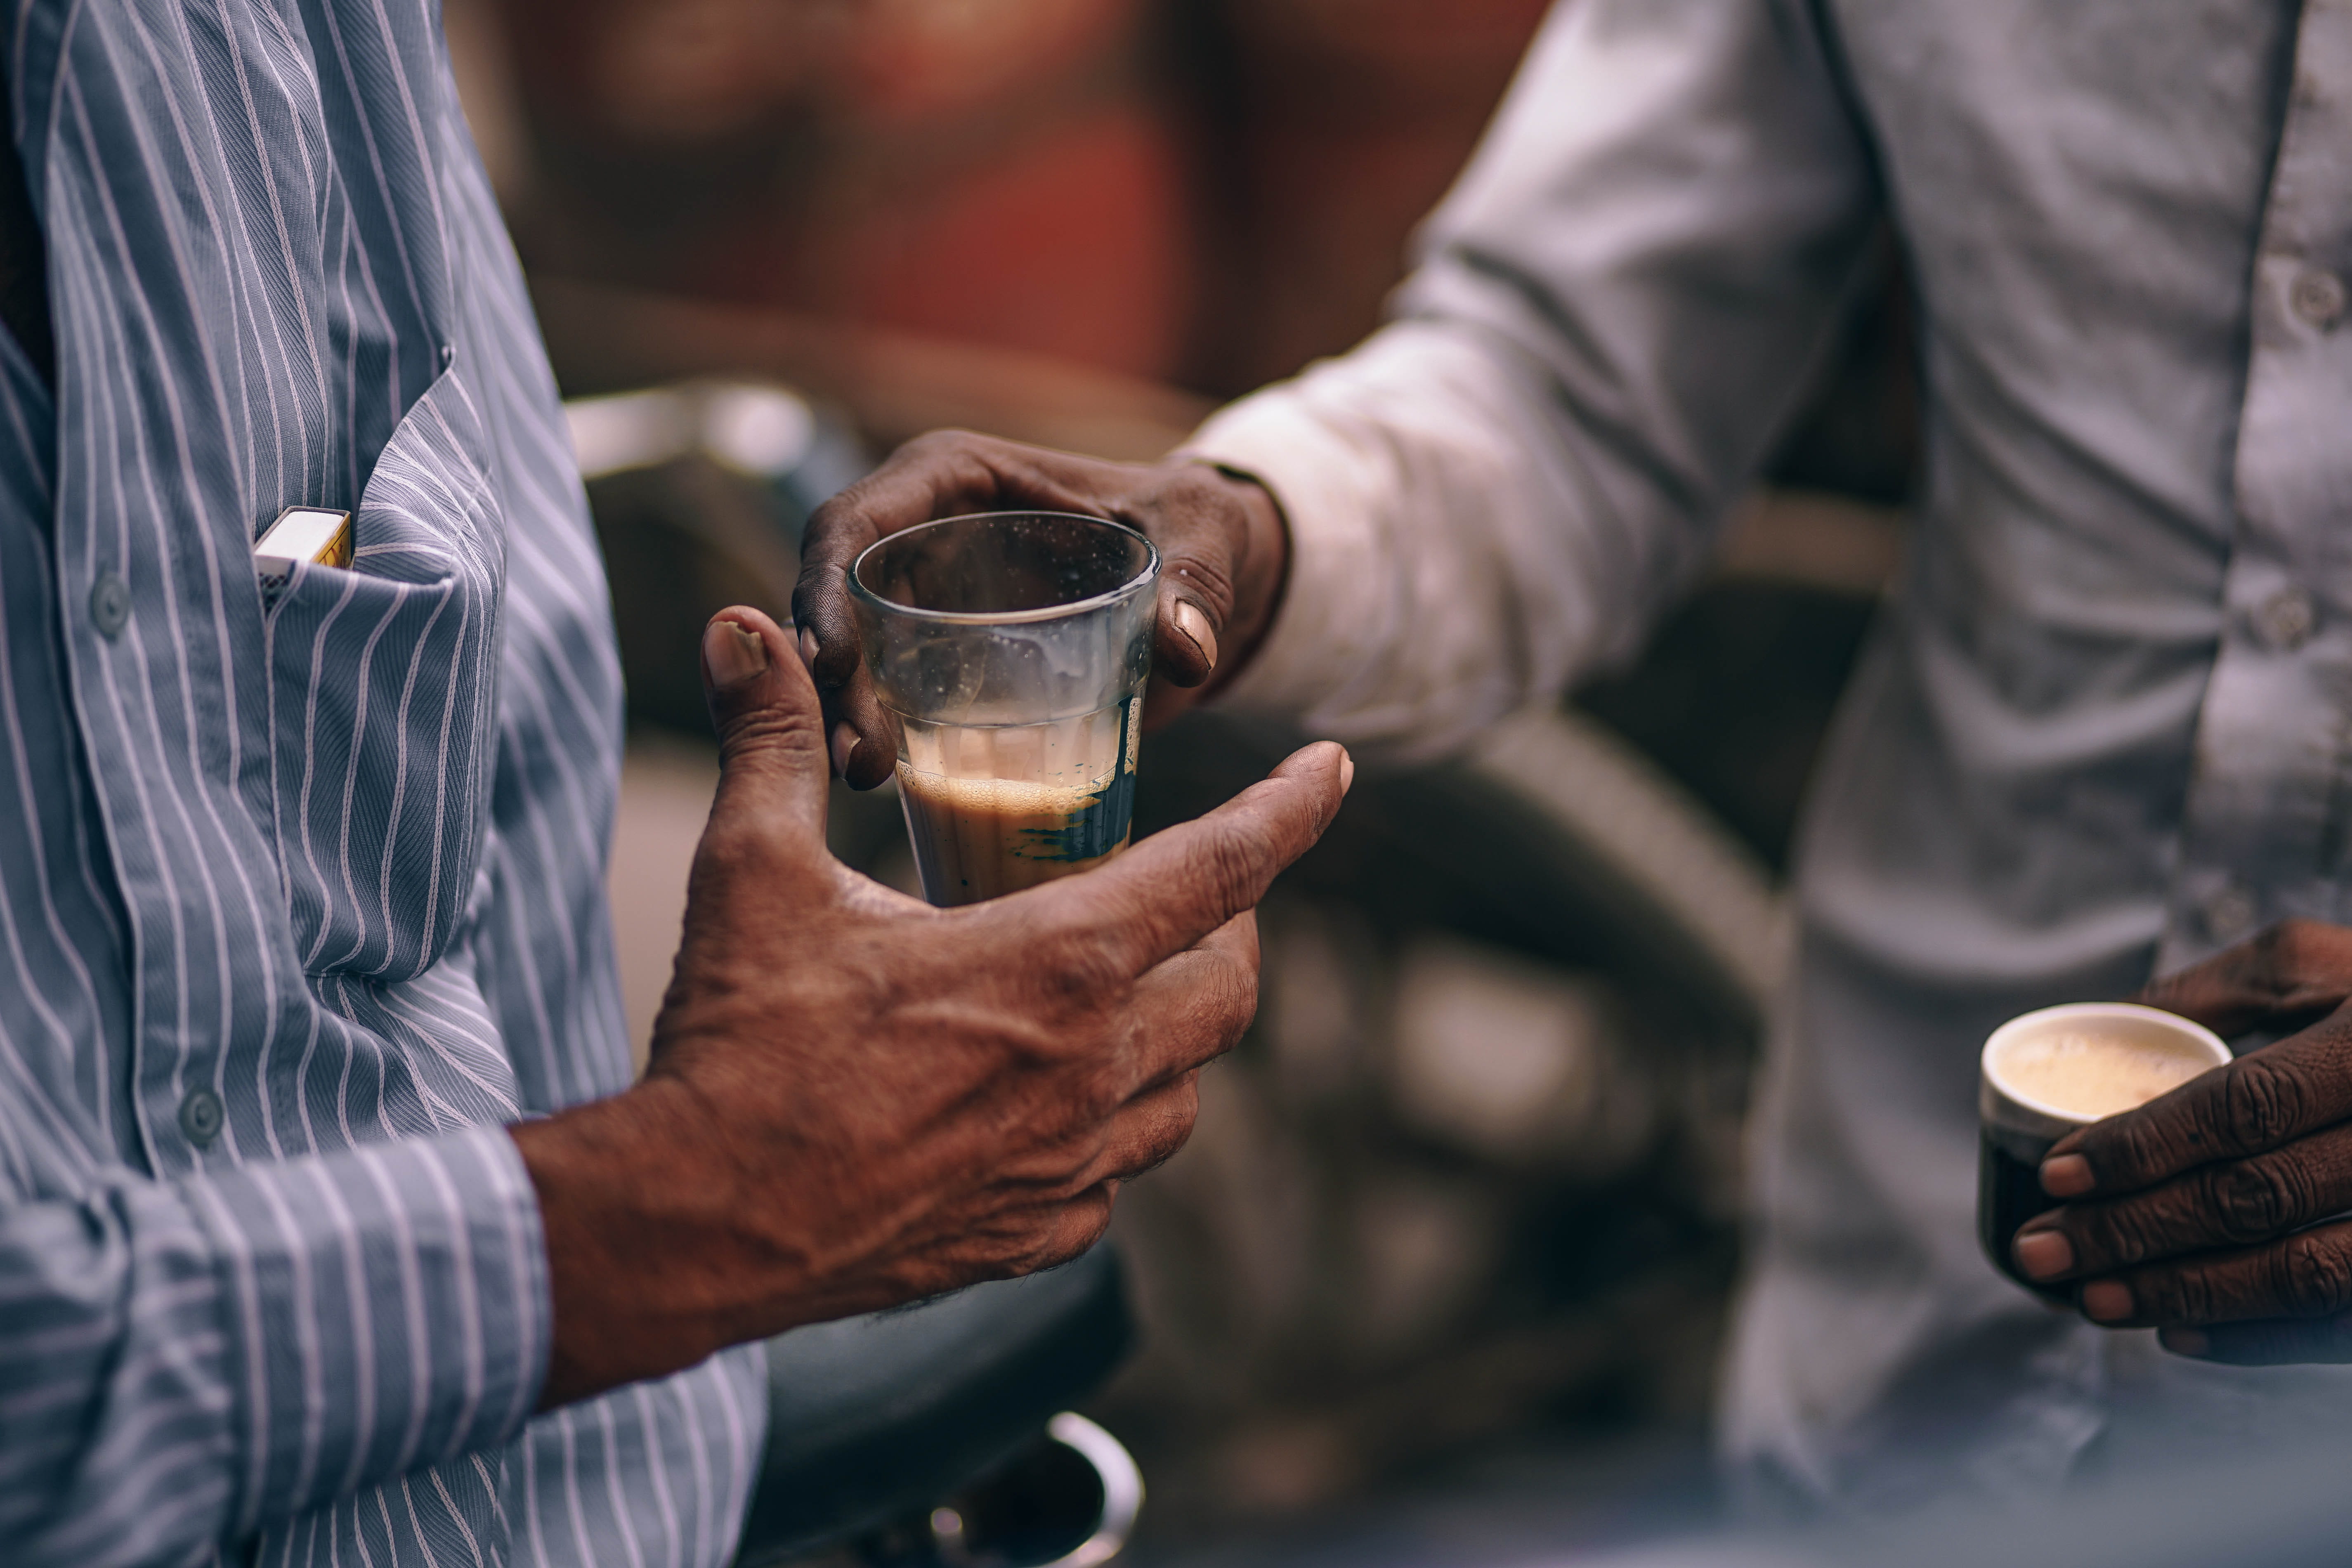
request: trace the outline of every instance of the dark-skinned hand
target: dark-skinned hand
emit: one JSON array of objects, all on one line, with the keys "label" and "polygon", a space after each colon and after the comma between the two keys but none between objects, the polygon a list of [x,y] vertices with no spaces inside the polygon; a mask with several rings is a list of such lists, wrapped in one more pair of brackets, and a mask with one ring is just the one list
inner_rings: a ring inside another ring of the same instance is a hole
[{"label": "dark-skinned hand", "polygon": [[1132,526],[1151,539],[1163,557],[1145,725],[1157,728],[1233,678],[1261,642],[1275,614],[1288,563],[1287,532],[1272,498],[1257,484],[1199,462],[1111,463],[956,431],[940,431],[910,440],[875,472],[818,508],[804,533],[793,603],[803,654],[820,692],[835,769],[856,788],[873,788],[894,773],[894,743],[866,676],[847,587],[847,570],[859,552],[882,536],[939,518],[993,510],[1037,509],[1100,516]]},{"label": "dark-skinned hand", "polygon": [[620,1095],[511,1129],[540,1197],[553,1303],[553,1352],[542,1407],[690,1365],[727,1344],[1055,1264],[1084,1251],[1105,1229],[1118,1183],[1168,1158],[1190,1132],[1199,1069],[1234,1043],[1255,1011],[1258,952],[1252,910],[1276,873],[1315,842],[1336,812],[1353,770],[1338,745],[1311,745],[1215,813],[1140,841],[1108,866],[982,904],[938,910],[858,876],[827,853],[824,835],[829,767],[814,689],[784,632],[759,612],[736,608],[714,619],[704,638],[705,676],[721,746],[722,775],[691,872],[685,931],[643,1082]]},{"label": "dark-skinned hand", "polygon": [[2352,1221],[2336,1218],[2352,1210],[2352,929],[2293,920],[2147,989],[2137,1000],[2200,1021],[2227,1038],[2260,1027],[2300,1031],[2198,1078],[2137,1110],[2104,1120],[2056,1143],[2040,1169],[2043,1190],[2064,1204],[2021,1226],[2012,1251],[2021,1270],[2039,1281],[2074,1286],[2082,1312],[2105,1327],[2157,1327],[2168,1350],[2204,1359],[2243,1365],[2352,1361]]}]

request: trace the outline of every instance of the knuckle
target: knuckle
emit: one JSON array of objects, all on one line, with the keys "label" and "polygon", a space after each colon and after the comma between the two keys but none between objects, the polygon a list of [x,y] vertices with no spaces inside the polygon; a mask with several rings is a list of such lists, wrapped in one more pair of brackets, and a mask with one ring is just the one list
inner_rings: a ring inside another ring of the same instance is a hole
[{"label": "knuckle", "polygon": [[2199,1323],[2210,1322],[2225,1316],[2216,1279],[2201,1266],[2157,1272],[2134,1284],[2139,1318],[2161,1321]]},{"label": "knuckle", "polygon": [[801,550],[803,567],[800,581],[803,585],[814,580],[832,587],[845,587],[847,563],[873,536],[873,527],[866,514],[859,487],[854,486],[821,503],[810,515],[803,533]]},{"label": "knuckle", "polygon": [[730,714],[720,722],[719,737],[726,766],[739,766],[759,755],[782,753],[797,756],[824,752],[822,712],[814,703],[787,706],[768,705]]},{"label": "knuckle", "polygon": [[903,443],[897,450],[894,459],[943,456],[985,449],[990,445],[986,439],[969,430],[958,427],[943,427],[923,432]]},{"label": "knuckle", "polygon": [[2311,1317],[2333,1315],[2352,1304],[2352,1258],[2336,1236],[2314,1233],[2292,1237],[2280,1250],[2279,1280],[2281,1300],[2290,1315]]},{"label": "knuckle", "polygon": [[1083,1010],[1098,1006],[1119,993],[1127,977],[1118,957],[1096,930],[1081,927],[1048,942],[1042,974],[1056,1000]]},{"label": "knuckle", "polygon": [[2258,948],[2268,962],[2269,968],[2283,989],[2292,984],[2293,978],[2326,958],[2334,945],[2336,929],[2304,917],[2288,917],[2273,924],[2256,939]]},{"label": "knuckle", "polygon": [[2249,1153],[2274,1147],[2303,1118],[2308,1097],[2299,1074],[2272,1059],[2257,1056],[2239,1059],[2225,1069],[2221,1131],[2228,1142],[2225,1145]]},{"label": "knuckle", "polygon": [[2083,1209],[2071,1226],[2083,1252],[2083,1268],[2091,1268],[2135,1264],[2157,1253],[2156,1230],[2147,1202],[2140,1200],[2095,1205]]},{"label": "knuckle", "polygon": [[[2125,1116],[2105,1129],[2095,1129],[2089,1136],[2093,1141],[2112,1141],[2095,1164],[2129,1184],[2137,1184],[2153,1175],[2170,1170],[2179,1163],[2160,1129],[2147,1116]],[[2188,1135],[2193,1142],[2200,1139],[2201,1134],[2193,1127]]]},{"label": "knuckle", "polygon": [[1082,1074],[1071,1096],[1087,1126],[1098,1128],[1117,1116],[1126,1102],[1124,1087],[1111,1071],[1099,1067]]},{"label": "knuckle", "polygon": [[2304,935],[2303,921],[2294,917],[2288,917],[2265,927],[2249,941],[2247,945],[2252,953],[2274,970],[2284,967],[2285,961],[2291,961]]},{"label": "knuckle", "polygon": [[1207,1002],[1207,1021],[1218,1053],[1231,1049],[1242,1037],[1256,1016],[1259,998],[1258,978],[1255,971],[1229,963],[1219,966],[1214,979],[1210,982]]},{"label": "knuckle", "polygon": [[1210,837],[1198,850],[1193,869],[1202,890],[1218,908],[1236,912],[1255,904],[1259,870],[1266,856],[1263,833],[1252,825]]},{"label": "knuckle", "polygon": [[2241,1247],[2267,1239],[2293,1223],[2296,1208],[2295,1195],[2276,1167],[2261,1163],[2252,1162],[2216,1168],[2208,1173],[2203,1183],[2205,1205],[2221,1239]]},{"label": "knuckle", "polygon": [[1180,568],[1188,587],[1222,613],[1231,606],[1235,586],[1233,561],[1241,523],[1222,476],[1202,464],[1183,464],[1170,471],[1135,505],[1130,521],[1141,526],[1148,520],[1150,531],[1167,552],[1171,568]]},{"label": "knuckle", "polygon": [[1139,1175],[1161,1167],[1181,1152],[1189,1142],[1196,1119],[1194,1112],[1188,1111],[1181,1116],[1171,1116],[1167,1124],[1160,1130],[1146,1152],[1146,1159],[1132,1174]]},{"label": "knuckle", "polygon": [[1220,968],[1223,1007],[1244,1027],[1255,1017],[1260,1002],[1261,984],[1259,972],[1255,966],[1228,962]]},{"label": "knuckle", "polygon": [[828,499],[815,507],[810,514],[803,533],[803,554],[813,563],[822,552],[822,548],[854,521],[856,514],[855,488]]}]

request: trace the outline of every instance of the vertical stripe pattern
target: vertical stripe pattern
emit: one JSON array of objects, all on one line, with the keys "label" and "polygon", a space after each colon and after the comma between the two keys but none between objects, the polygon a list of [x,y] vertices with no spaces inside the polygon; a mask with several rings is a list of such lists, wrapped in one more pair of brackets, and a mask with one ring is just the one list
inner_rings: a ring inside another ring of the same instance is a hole
[{"label": "vertical stripe pattern", "polygon": [[[620,742],[619,684],[601,568],[519,272],[457,110],[431,0],[17,0],[4,34],[13,135],[47,239],[58,366],[54,391],[0,341],[0,1538],[13,1564],[250,1560],[268,1564],[722,1563],[730,1554],[765,1417],[758,1349],[534,1420],[550,1323],[535,1200],[502,1122],[624,1088],[629,1067],[601,889]],[[250,542],[285,506],[352,510],[358,547],[350,570],[306,566],[266,603],[251,572]]]}]

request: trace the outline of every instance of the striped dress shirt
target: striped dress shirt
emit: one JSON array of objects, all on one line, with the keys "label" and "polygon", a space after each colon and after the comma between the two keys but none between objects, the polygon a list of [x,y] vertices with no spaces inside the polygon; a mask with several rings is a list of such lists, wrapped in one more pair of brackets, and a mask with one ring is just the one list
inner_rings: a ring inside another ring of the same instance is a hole
[{"label": "striped dress shirt", "polygon": [[[433,0],[16,0],[3,35],[13,134],[47,249],[55,390],[11,340],[0,342],[0,1552],[6,1563],[716,1564],[730,1555],[764,1429],[758,1347],[534,1420],[551,1326],[535,1195],[502,1123],[624,1088],[630,1069],[601,886],[620,746],[619,679],[601,565],[519,272],[456,102]],[[352,567],[302,566],[266,598],[249,553],[259,530],[298,503],[354,512]]]}]

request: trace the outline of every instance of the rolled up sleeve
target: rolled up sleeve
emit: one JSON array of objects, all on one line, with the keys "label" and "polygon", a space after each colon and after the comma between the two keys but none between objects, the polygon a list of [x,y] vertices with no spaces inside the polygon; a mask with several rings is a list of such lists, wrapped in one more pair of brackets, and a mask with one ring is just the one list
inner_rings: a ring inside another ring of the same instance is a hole
[{"label": "rolled up sleeve", "polygon": [[544,1375],[551,1324],[543,1247],[534,1193],[510,1137],[495,1126],[163,1183],[125,1176],[75,1203],[29,1202],[0,1212],[0,1532],[12,1563],[76,1565],[184,1560],[370,1483],[511,1438],[529,1418]]},{"label": "rolled up sleeve", "polygon": [[1316,731],[1403,759],[1442,752],[1510,709],[1554,695],[1573,678],[1630,653],[1661,606],[1690,580],[1790,410],[1849,297],[1880,210],[1871,156],[1806,6],[1767,0],[1574,0],[1548,22],[1475,160],[1424,230],[1421,265],[1393,301],[1394,321],[1353,353],[1222,411],[1185,449],[1258,476],[1285,508],[1295,546],[1286,605],[1266,643],[1228,691],[1234,706],[1302,719]]}]

